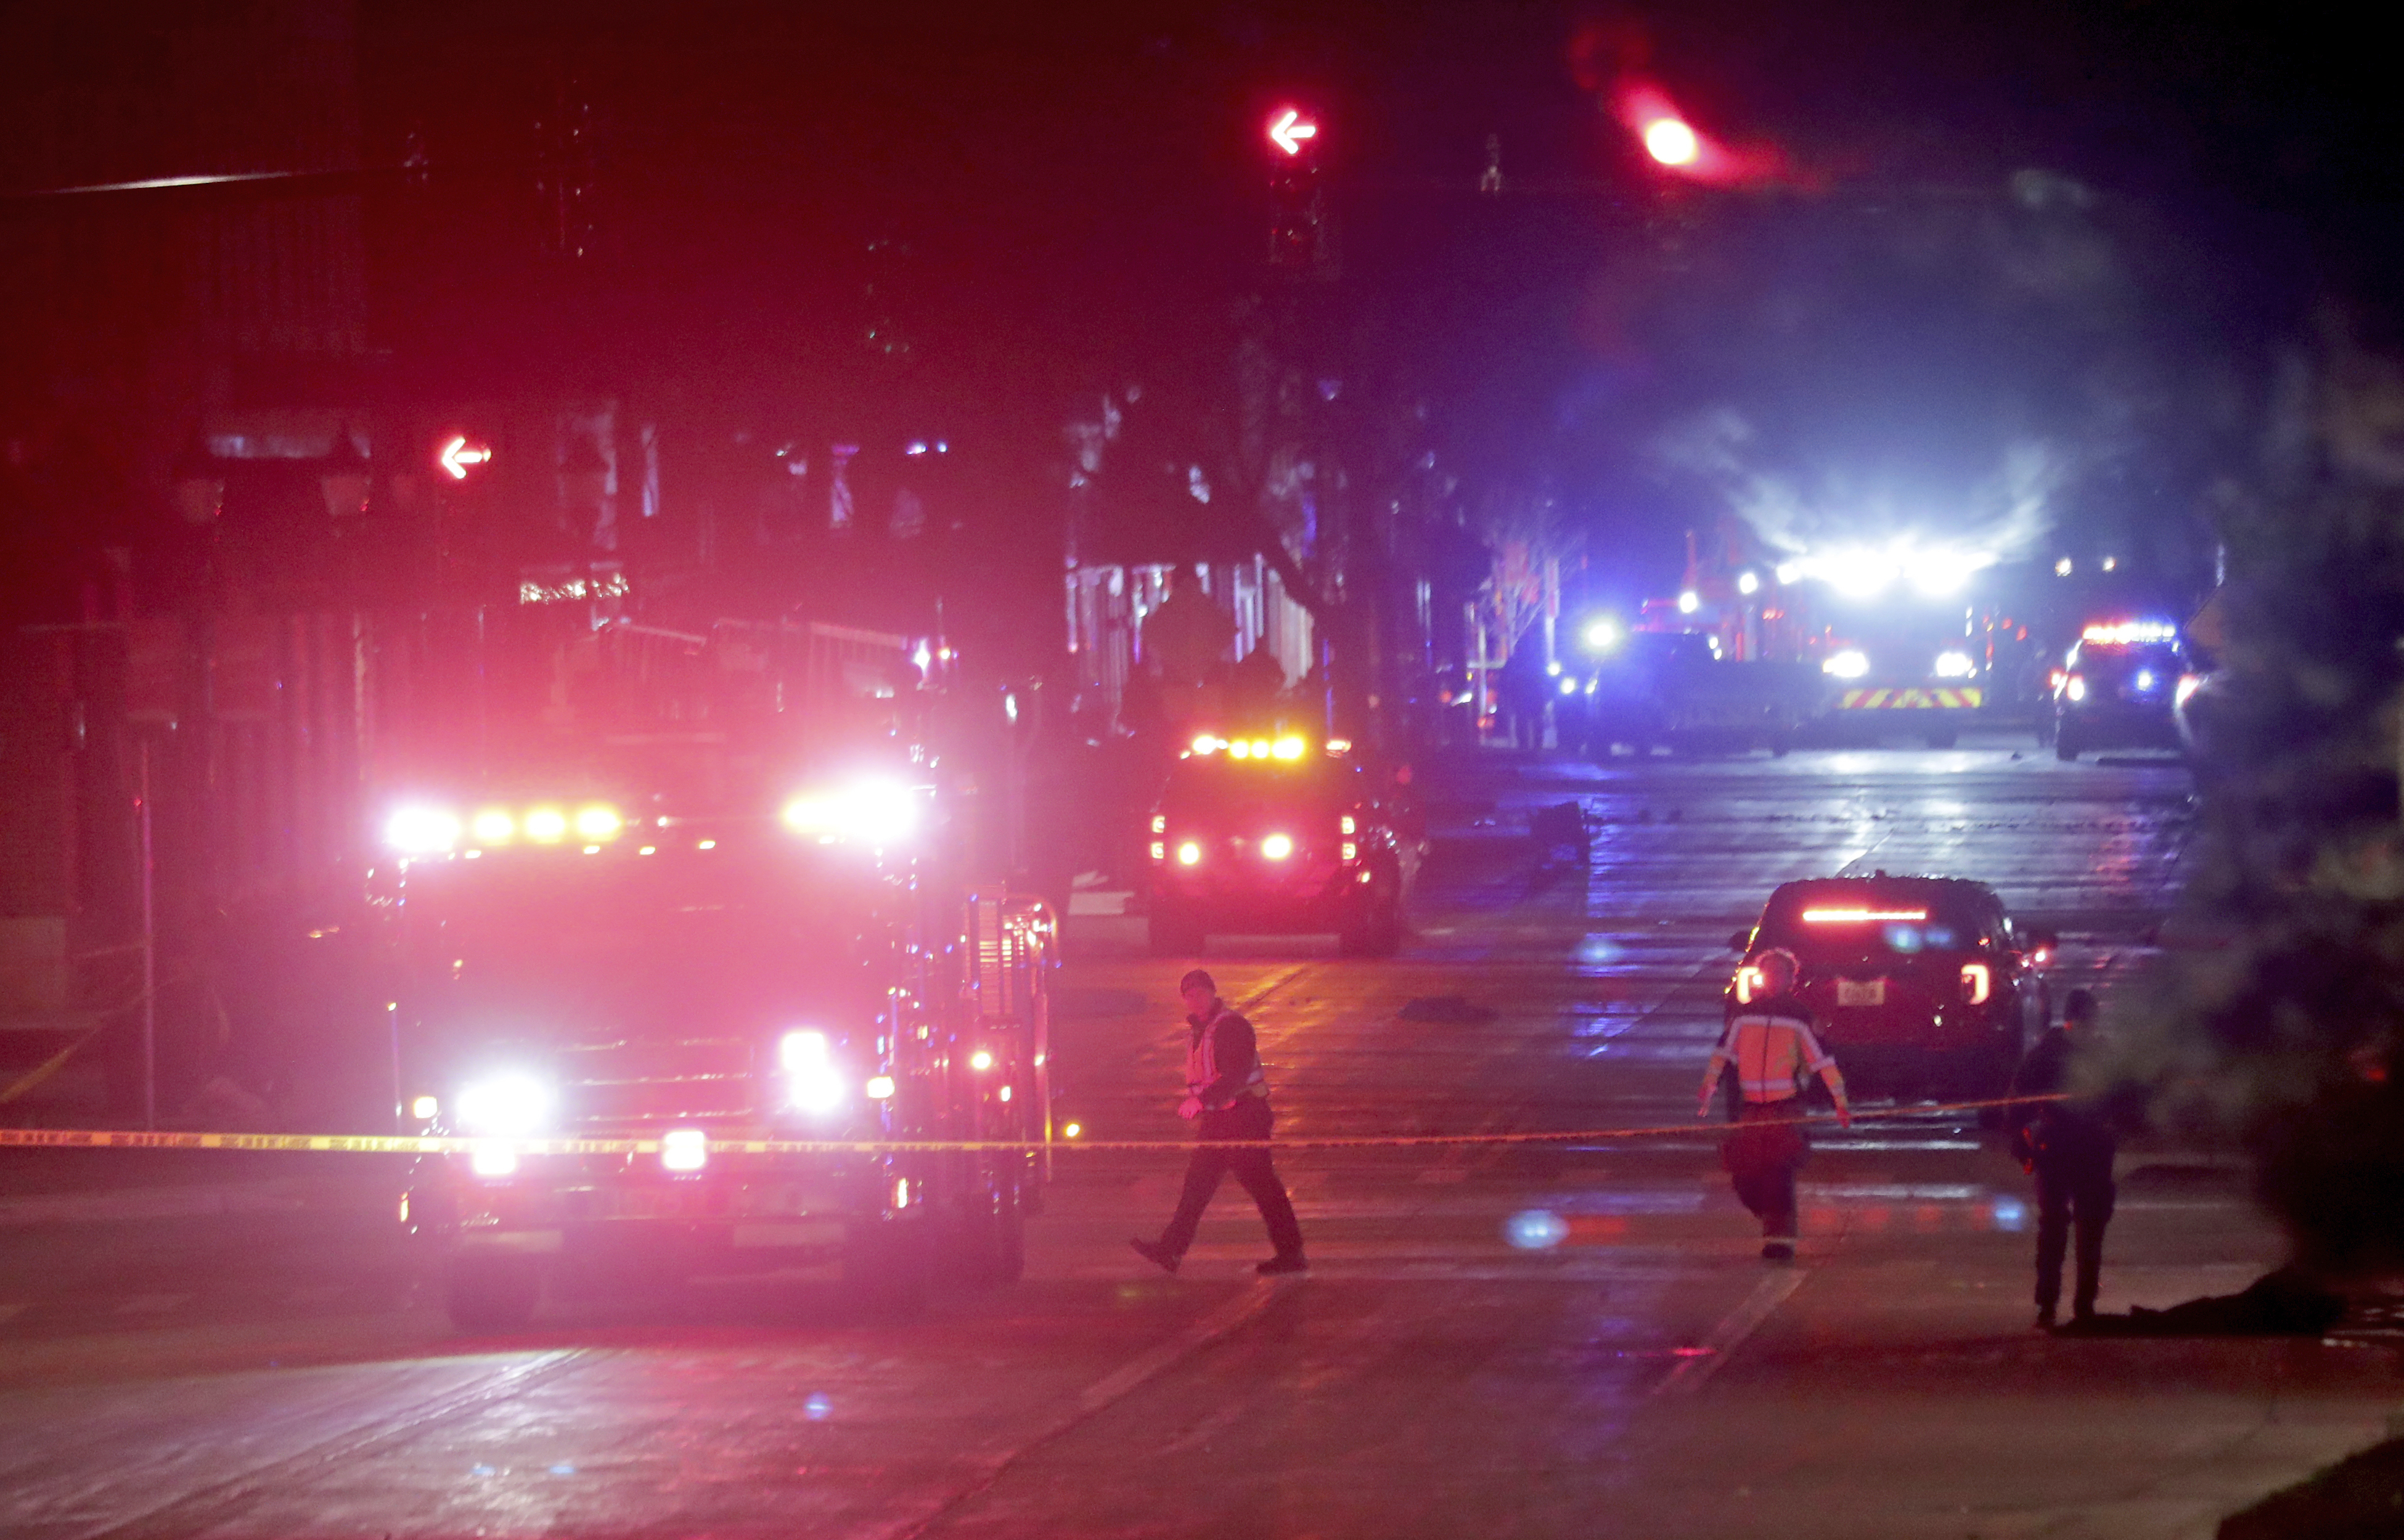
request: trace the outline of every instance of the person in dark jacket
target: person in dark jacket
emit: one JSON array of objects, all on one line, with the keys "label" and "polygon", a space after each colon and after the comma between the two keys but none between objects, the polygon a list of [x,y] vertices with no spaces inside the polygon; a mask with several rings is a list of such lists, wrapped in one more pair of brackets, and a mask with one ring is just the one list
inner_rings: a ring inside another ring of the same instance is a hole
[{"label": "person in dark jacket", "polygon": [[1234,1174],[1258,1206],[1276,1253],[1254,1270],[1266,1275],[1302,1272],[1307,1267],[1298,1220],[1266,1148],[1257,1146],[1270,1138],[1274,1120],[1251,1025],[1217,996],[1211,976],[1197,967],[1182,978],[1179,990],[1189,1013],[1187,1094],[1179,1115],[1196,1125],[1197,1140],[1177,1211],[1158,1241],[1132,1240],[1135,1251],[1170,1273],[1176,1272],[1223,1175]]},{"label": "person in dark jacket", "polygon": [[[2104,1232],[2115,1205],[2117,1192],[2113,1172],[2117,1138],[2102,1108],[2082,1101],[2062,1100],[2016,1107],[2013,1152],[2035,1177],[2038,1211],[2035,1301],[2037,1329],[2051,1329],[2056,1323],[2065,1248],[2074,1228],[2076,1235],[2073,1321],[2084,1324],[2094,1317]],[[2048,1029],[2030,1050],[2014,1077],[2012,1095],[2043,1098],[2066,1091],[2075,1080],[2078,1058],[2091,1039],[2097,1012],[2094,997],[2086,990],[2074,990],[2066,999],[2062,1025]]]}]

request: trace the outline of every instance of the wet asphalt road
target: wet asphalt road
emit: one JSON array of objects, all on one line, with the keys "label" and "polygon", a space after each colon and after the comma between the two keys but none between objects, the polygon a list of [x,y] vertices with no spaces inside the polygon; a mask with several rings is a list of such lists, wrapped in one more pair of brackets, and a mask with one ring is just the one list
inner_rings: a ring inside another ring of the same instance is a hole
[{"label": "wet asphalt road", "polygon": [[[1823,1139],[1805,1176],[1802,1260],[1767,1268],[1692,1108],[1736,929],[1784,878],[1879,868],[1978,877],[2065,941],[2054,988],[2125,989],[2178,881],[2189,784],[2176,763],[2141,756],[2067,766],[2001,738],[1951,752],[1868,751],[1720,761],[1490,762],[1430,781],[1437,850],[1405,955],[1387,963],[1335,958],[1330,940],[1216,939],[1204,959],[1258,1023],[1285,1134],[1301,1137],[1670,1128],[1647,1138],[1293,1154],[1284,1162],[1315,1263],[1307,1279],[1259,1283],[1260,1225],[1231,1183],[1178,1279],[1148,1269],[1124,1245],[1166,1219],[1181,1169],[1177,1156],[1069,1156],[1017,1288],[944,1297],[923,1321],[885,1323],[808,1285],[719,1284],[667,1298],[564,1304],[510,1339],[454,1337],[384,1222],[386,1196],[349,1167],[75,1200],[0,1195],[0,1529],[7,1535],[2183,1535],[2382,1433],[2398,1384],[2383,1344],[2066,1341],[2028,1331],[2028,1197],[2023,1177],[1966,1118],[1921,1110]],[[1175,1138],[1177,962],[1144,957],[1141,921],[1097,911],[1074,918],[1058,1028],[1064,1110],[1099,1138]],[[2230,1172],[2191,1153],[2128,1154],[2102,1302],[2108,1311],[2239,1288],[2279,1253]],[[1529,810],[1575,798],[1600,825],[1585,863],[1530,845]]]}]

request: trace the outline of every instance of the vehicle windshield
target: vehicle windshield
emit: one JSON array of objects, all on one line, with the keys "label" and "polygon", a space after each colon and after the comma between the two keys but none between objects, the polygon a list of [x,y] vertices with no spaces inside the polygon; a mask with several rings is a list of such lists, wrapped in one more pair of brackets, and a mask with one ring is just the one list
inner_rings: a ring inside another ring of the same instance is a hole
[{"label": "vehicle windshield", "polygon": [[1322,755],[1307,755],[1296,761],[1236,759],[1216,754],[1181,760],[1171,772],[1161,801],[1162,810],[1170,819],[1237,824],[1255,819],[1303,816],[1323,813],[1329,817],[1362,798],[1362,772],[1357,763]]},{"label": "vehicle windshield", "polygon": [[1978,950],[1982,940],[1979,907],[1958,889],[1932,884],[1883,887],[1866,884],[1814,885],[1785,888],[1774,895],[1763,917],[1757,945],[1784,947],[1808,963],[1915,956],[1924,952],[1953,953]]},{"label": "vehicle windshield", "polygon": [[730,844],[729,848],[591,860],[547,853],[431,867],[412,876],[407,909],[410,969],[430,1012],[460,1025],[543,1037],[762,1029],[803,1012],[863,1021],[877,1008],[855,945],[871,898],[856,881],[818,870],[819,852]]}]

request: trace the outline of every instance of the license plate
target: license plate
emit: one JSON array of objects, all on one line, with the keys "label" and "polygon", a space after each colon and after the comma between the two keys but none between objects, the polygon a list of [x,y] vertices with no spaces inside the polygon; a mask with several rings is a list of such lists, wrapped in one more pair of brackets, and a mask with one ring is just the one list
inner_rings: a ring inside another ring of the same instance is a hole
[{"label": "license plate", "polygon": [[1882,978],[1864,981],[1841,980],[1838,982],[1837,1002],[1839,1006],[1882,1006],[1885,1002],[1886,980]]}]

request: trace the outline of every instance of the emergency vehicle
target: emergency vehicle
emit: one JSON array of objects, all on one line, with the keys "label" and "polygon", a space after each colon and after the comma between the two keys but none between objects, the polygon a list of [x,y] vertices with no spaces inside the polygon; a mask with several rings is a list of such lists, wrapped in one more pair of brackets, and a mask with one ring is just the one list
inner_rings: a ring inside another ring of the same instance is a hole
[{"label": "emergency vehicle", "polygon": [[1890,876],[1881,870],[1871,877],[1814,879],[1785,883],[1772,893],[1756,925],[1729,939],[1742,958],[1724,994],[1725,1018],[1732,1021],[1760,988],[1754,959],[1774,947],[1792,952],[1800,963],[1796,992],[1811,1012],[1815,1033],[1857,1094],[1977,1100],[2004,1096],[2021,1056],[2048,1024],[2051,1002],[2044,970],[2056,940],[2017,925],[1992,887],[1959,879]]},{"label": "emergency vehicle", "polygon": [[2175,626],[2160,621],[2121,620],[2088,625],[2052,677],[2053,692],[2044,725],[2060,760],[2072,762],[2088,750],[2111,747],[2180,748],[2183,741],[2177,708],[2197,687],[2193,665]]},{"label": "emergency vehicle", "polygon": [[1400,776],[1380,779],[1363,765],[1341,738],[1315,743],[1297,733],[1251,737],[1197,736],[1171,769],[1149,821],[1147,900],[1152,948],[1158,956],[1198,952],[1207,933],[1335,933],[1347,953],[1391,955],[1403,940],[1405,905],[1425,851]]},{"label": "emergency vehicle", "polygon": [[[490,1142],[417,1162],[401,1209],[404,1226],[440,1255],[449,1312],[463,1329],[522,1325],[545,1297],[726,1272],[844,1277],[882,1305],[914,1305],[940,1270],[987,1283],[1015,1280],[1047,1168],[1039,1153],[974,1151],[769,1153],[745,1147],[759,1141],[1049,1142],[1048,1004],[1056,921],[1044,906],[987,879],[975,746],[989,726],[918,679],[906,639],[832,627],[789,628],[772,637],[735,626],[683,635],[673,669],[625,635],[583,657],[584,697],[613,708],[545,723],[549,756],[521,747],[512,776],[394,798],[370,895],[391,1017],[396,1099],[406,1129]],[[650,1141],[656,1153],[527,1153],[512,1140]],[[624,705],[647,698],[650,721],[692,727],[630,732]]]}]

